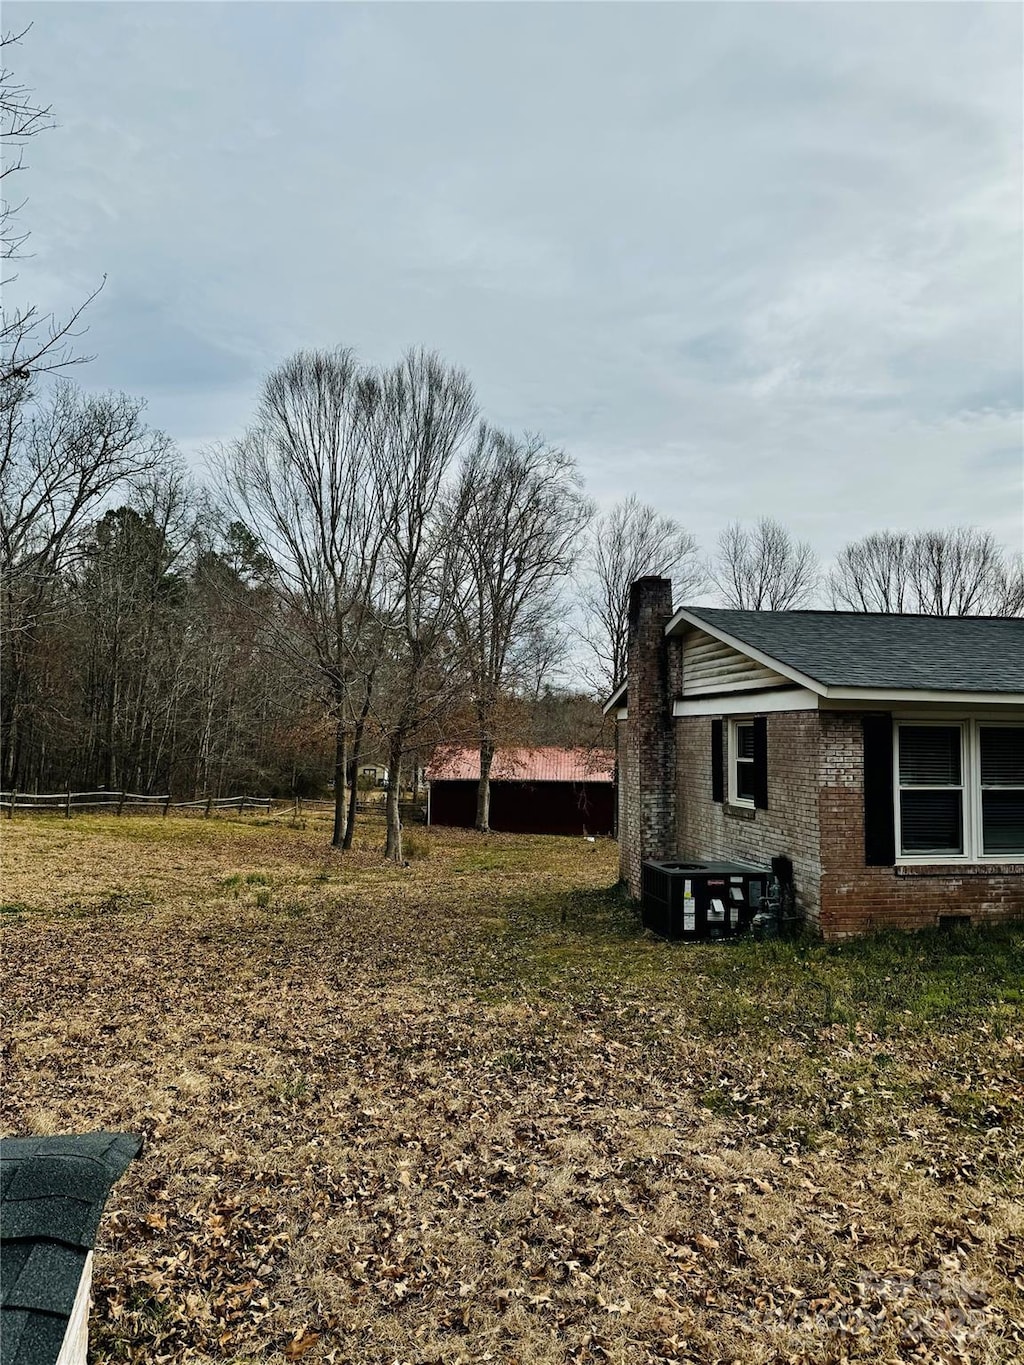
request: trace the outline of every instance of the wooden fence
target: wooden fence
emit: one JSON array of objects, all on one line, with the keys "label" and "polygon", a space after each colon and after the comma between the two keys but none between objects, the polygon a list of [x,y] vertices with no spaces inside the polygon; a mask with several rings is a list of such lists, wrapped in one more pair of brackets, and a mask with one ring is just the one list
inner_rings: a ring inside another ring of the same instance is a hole
[{"label": "wooden fence", "polygon": [[[58,813],[69,819],[74,811],[106,810],[115,814],[161,814],[165,817],[172,811],[209,818],[214,815],[255,813],[296,818],[308,815],[334,814],[334,798],[274,798],[266,796],[206,797],[191,801],[174,801],[170,795],[150,795],[108,790],[78,792],[70,791],[54,793],[20,793],[16,791],[0,791],[0,811],[12,820],[16,811]],[[423,819],[422,805],[404,801],[399,804],[402,821]],[[383,802],[359,801],[356,809],[361,814],[383,811]]]},{"label": "wooden fence", "polygon": [[0,791],[0,808],[10,820],[16,811],[52,811],[70,818],[73,811],[111,809],[116,815],[160,812],[165,816],[171,811],[193,811],[208,817],[219,813],[269,812],[273,805],[273,798],[246,796],[219,798],[204,798],[193,801],[174,801],[169,794],[149,795],[120,791],[103,790],[87,792],[69,791],[57,793],[20,793],[16,791]]}]

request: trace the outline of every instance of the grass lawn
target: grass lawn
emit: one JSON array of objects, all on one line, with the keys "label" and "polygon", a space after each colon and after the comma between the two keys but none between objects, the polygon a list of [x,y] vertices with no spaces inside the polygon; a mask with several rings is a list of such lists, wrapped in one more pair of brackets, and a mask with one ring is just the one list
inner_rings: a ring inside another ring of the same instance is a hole
[{"label": "grass lawn", "polygon": [[578,1362],[1009,1362],[1024,1359],[1024,1029],[1024,929],[885,937],[850,945],[670,946],[645,935],[616,891],[612,843],[416,831],[408,868],[383,865],[377,828],[348,856],[329,851],[325,823],[25,817],[3,825],[3,1134],[118,1128],[147,1134],[145,1151],[113,1192],[98,1244],[92,1338],[96,1361],[337,1361],[355,1365]]}]

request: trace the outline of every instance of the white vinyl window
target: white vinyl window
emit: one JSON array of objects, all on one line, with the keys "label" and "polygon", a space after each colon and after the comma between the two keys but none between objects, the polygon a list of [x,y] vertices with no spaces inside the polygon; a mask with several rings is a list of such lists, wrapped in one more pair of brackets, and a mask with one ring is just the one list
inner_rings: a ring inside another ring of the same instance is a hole
[{"label": "white vinyl window", "polygon": [[729,804],[755,807],[755,779],[754,726],[752,721],[731,720],[729,726]]},{"label": "white vinyl window", "polygon": [[971,720],[939,722],[909,720],[897,722],[895,752],[897,841],[902,860],[932,861],[1024,858],[1024,725],[1009,726]]}]

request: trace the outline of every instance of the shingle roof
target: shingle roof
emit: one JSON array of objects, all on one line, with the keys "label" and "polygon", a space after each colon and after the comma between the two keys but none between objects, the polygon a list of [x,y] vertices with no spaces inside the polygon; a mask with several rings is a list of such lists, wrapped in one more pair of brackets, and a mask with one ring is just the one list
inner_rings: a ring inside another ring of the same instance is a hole
[{"label": "shingle roof", "polygon": [[140,1139],[127,1133],[98,1132],[89,1134],[34,1138],[6,1138],[0,1141],[0,1365],[53,1365],[60,1351],[89,1251],[94,1245],[97,1228],[109,1191],[141,1147]]},{"label": "shingle roof", "polygon": [[688,615],[730,635],[827,686],[1002,693],[1024,693],[1024,618],[951,617],[820,611],[751,611],[687,606]]},{"label": "shingle roof", "polygon": [[[610,751],[545,746],[500,749],[495,753],[491,771],[491,781],[558,782],[584,783],[589,782],[611,783],[614,778],[614,756]],[[436,750],[425,772],[428,781],[478,781],[480,776],[479,750],[475,748],[460,746],[446,746]]]}]

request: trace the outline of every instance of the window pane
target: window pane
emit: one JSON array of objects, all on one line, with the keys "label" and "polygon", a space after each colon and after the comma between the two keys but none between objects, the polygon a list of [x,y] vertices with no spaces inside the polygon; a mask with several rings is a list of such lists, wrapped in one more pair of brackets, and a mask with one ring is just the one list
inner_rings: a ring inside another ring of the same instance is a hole
[{"label": "window pane", "polygon": [[738,799],[755,800],[754,765],[752,761],[739,761],[736,766],[736,795]]},{"label": "window pane", "polygon": [[985,854],[1024,854],[1024,791],[990,791],[982,793],[983,845]]},{"label": "window pane", "polygon": [[752,724],[736,725],[737,757],[745,759],[754,759],[754,728]]},{"label": "window pane", "polygon": [[981,781],[983,786],[1024,786],[1024,727],[995,727],[983,726],[980,731],[981,763]]},{"label": "window pane", "polygon": [[960,771],[961,732],[959,727],[931,726],[899,726],[899,768],[901,785],[959,785],[961,780]]},{"label": "window pane", "polygon": [[957,791],[903,791],[900,795],[902,852],[910,854],[941,853],[959,853],[963,852],[961,792]]}]

